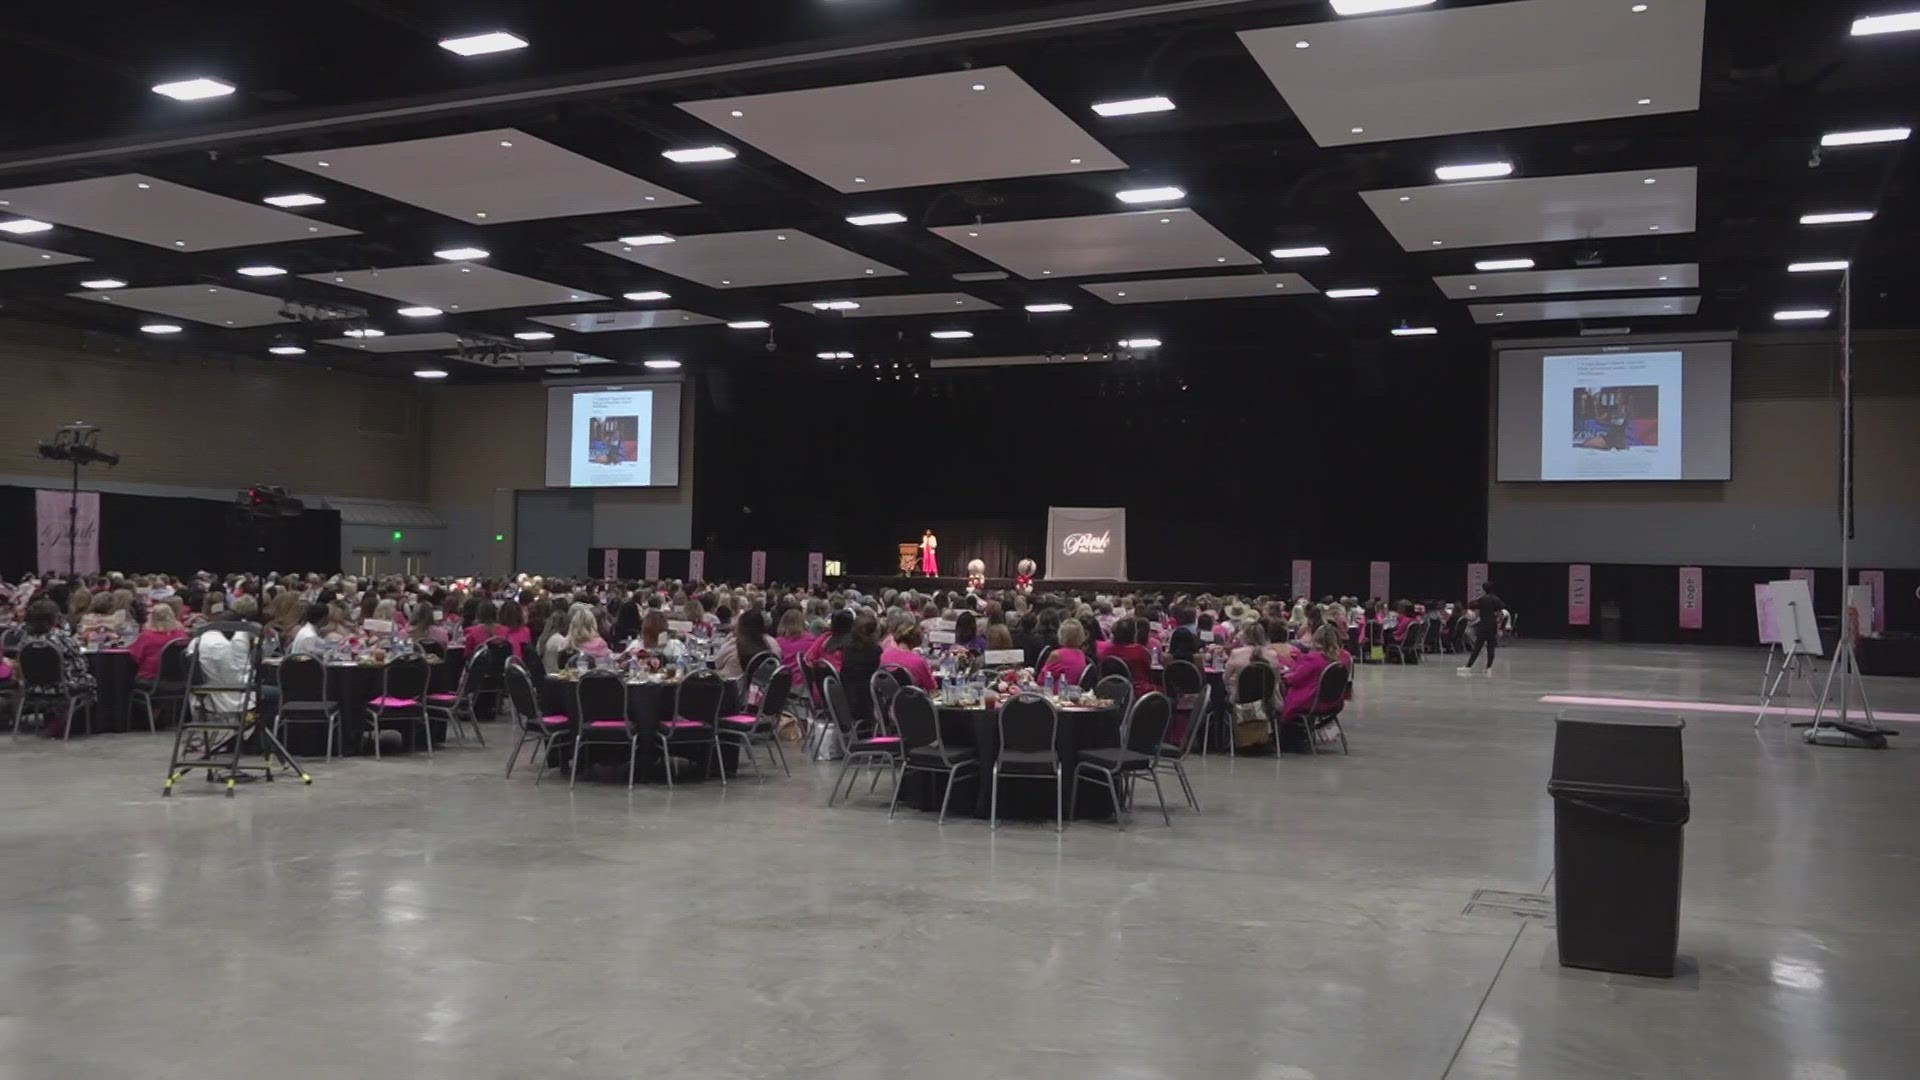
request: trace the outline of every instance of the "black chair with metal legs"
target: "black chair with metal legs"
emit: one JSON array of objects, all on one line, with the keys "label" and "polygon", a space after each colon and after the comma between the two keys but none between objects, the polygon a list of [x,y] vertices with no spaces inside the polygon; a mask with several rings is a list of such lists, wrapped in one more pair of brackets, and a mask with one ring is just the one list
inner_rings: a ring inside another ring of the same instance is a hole
[{"label": "black chair with metal legs", "polygon": [[390,660],[383,666],[380,694],[367,704],[366,709],[376,760],[381,756],[381,733],[386,726],[404,724],[417,725],[422,734],[429,758],[433,750],[430,721],[424,702],[430,679],[430,669],[424,656],[408,656]]},{"label": "black chair with metal legs", "polygon": [[535,782],[537,786],[546,767],[549,748],[562,738],[575,738],[574,720],[565,714],[543,715],[530,673],[519,663],[510,663],[504,677],[506,701],[520,734],[507,762],[506,777],[510,778],[521,749],[529,741],[534,742],[534,755],[538,763]]},{"label": "black chair with metal legs", "polygon": [[1204,714],[1193,712],[1194,699],[1208,684],[1206,678],[1194,663],[1184,660],[1170,660],[1164,665],[1161,688],[1173,706],[1176,723],[1183,712],[1187,714],[1189,727],[1201,720]]},{"label": "black chair with metal legs", "polygon": [[1056,831],[1064,831],[1064,771],[1058,755],[1059,713],[1050,700],[1040,694],[1024,693],[1009,700],[1001,709],[998,719],[999,749],[991,769],[990,828],[998,828],[998,794],[1002,776],[1013,779],[1051,780],[1056,787]]},{"label": "black chair with metal legs", "polygon": [[1105,785],[1113,797],[1116,824],[1124,828],[1122,786],[1130,797],[1134,779],[1144,778],[1154,786],[1165,823],[1171,827],[1171,820],[1158,775],[1158,763],[1172,715],[1172,703],[1161,693],[1153,692],[1142,696],[1134,705],[1123,725],[1121,746],[1079,751],[1073,776],[1077,803],[1078,780],[1084,776]]},{"label": "black chair with metal legs", "polygon": [[1197,813],[1201,812],[1200,804],[1184,765],[1192,750],[1197,737],[1208,722],[1212,701],[1212,685],[1203,683],[1190,715],[1188,725],[1178,743],[1164,743],[1153,767],[1157,770],[1164,767],[1171,770],[1180,783],[1188,805]]},{"label": "black chair with metal legs", "polygon": [[762,651],[746,661],[742,668],[742,674],[738,683],[739,700],[743,702],[757,700],[753,695],[756,690],[763,694],[774,669],[779,666],[779,658],[776,652]]},{"label": "black chair with metal legs", "polygon": [[[1090,691],[1094,689],[1100,676],[1097,665],[1091,662],[1084,665],[1082,674],[1078,683],[1080,689]],[[1129,688],[1132,682],[1129,677]]]},{"label": "black chair with metal legs", "polygon": [[96,703],[95,690],[78,688],[68,680],[64,663],[58,648],[46,641],[28,641],[21,649],[18,658],[20,692],[15,702],[13,734],[17,739],[23,717],[31,714],[39,717],[43,730],[51,714],[64,716],[63,741],[69,740],[80,711],[86,711],[89,736]]},{"label": "black chair with metal legs", "polygon": [[330,699],[327,691],[328,669],[320,659],[310,654],[296,654],[286,658],[279,664],[278,681],[281,699],[274,727],[276,738],[289,726],[312,723],[325,724],[324,760],[330,762],[335,742],[340,732],[340,718],[337,705]]},{"label": "black chair with metal legs", "polygon": [[1095,697],[1113,702],[1124,717],[1131,707],[1134,694],[1134,685],[1130,676],[1114,675],[1107,675],[1098,679],[1094,686],[1093,691]]},{"label": "black chair with metal legs", "polygon": [[869,692],[874,722],[874,735],[893,734],[891,715],[892,701],[904,684],[884,668],[874,672],[869,679]]},{"label": "black chair with metal legs", "polygon": [[1103,679],[1116,677],[1125,678],[1131,686],[1133,675],[1132,670],[1125,661],[1118,657],[1109,655],[1100,659],[1098,665],[1099,677]]},{"label": "black chair with metal legs", "polygon": [[901,737],[876,733],[864,738],[858,736],[868,722],[856,720],[838,676],[828,676],[824,681],[824,694],[831,722],[838,727],[847,748],[846,759],[830,793],[829,808],[839,796],[841,786],[845,783],[848,799],[852,798],[852,786],[858,779],[855,767],[876,769],[870,790],[877,785],[880,769],[895,774],[896,787],[898,783],[897,768],[901,753]]},{"label": "black chair with metal legs", "polygon": [[155,706],[173,706],[177,717],[178,711],[185,708],[190,665],[187,650],[188,639],[184,637],[167,643],[162,649],[157,678],[150,682],[137,681],[131,695],[132,699],[141,704],[148,718],[150,734],[157,732]]},{"label": "black chair with metal legs", "polygon": [[943,825],[954,784],[962,770],[971,768],[977,772],[979,766],[978,753],[972,748],[944,746],[940,737],[937,712],[929,696],[916,685],[902,689],[894,698],[893,715],[901,739],[904,757],[889,813],[891,819],[897,809],[901,787],[908,772],[919,771],[946,776],[937,824]]},{"label": "black chair with metal legs", "polygon": [[1278,674],[1273,666],[1261,660],[1249,664],[1239,672],[1231,689],[1231,707],[1228,711],[1228,728],[1226,740],[1230,757],[1237,757],[1236,729],[1239,721],[1239,707],[1245,705],[1257,705],[1262,717],[1271,725],[1275,713],[1273,701]]},{"label": "black chair with metal legs", "polygon": [[633,786],[637,760],[637,749],[643,733],[633,722],[629,712],[626,683],[619,673],[611,671],[593,671],[581,675],[574,684],[576,725],[570,770],[569,789],[577,782],[582,747],[591,743],[626,745],[629,751],[628,788]]},{"label": "black chair with metal legs", "polygon": [[791,776],[778,735],[778,725],[785,711],[792,684],[791,672],[776,663],[752,712],[719,717],[718,734],[721,739],[739,746],[744,759],[753,764],[757,775],[761,772],[753,753],[753,746],[763,743],[770,745],[769,755],[771,760],[776,760],[786,774]]},{"label": "black chair with metal legs", "polygon": [[1321,672],[1312,704],[1306,712],[1288,721],[1276,721],[1275,732],[1276,746],[1280,745],[1279,740],[1279,729],[1286,724],[1298,724],[1302,729],[1311,755],[1318,755],[1319,734],[1330,726],[1337,733],[1344,754],[1350,754],[1343,726],[1339,720],[1351,676],[1345,665],[1335,662],[1327,665]]},{"label": "black chair with metal legs", "polygon": [[675,748],[704,747],[703,776],[718,774],[723,787],[727,781],[719,736],[720,716],[725,700],[727,680],[715,672],[708,670],[694,673],[682,680],[675,694],[674,715],[661,721],[658,737],[667,760],[665,764],[670,789],[672,785],[672,752]]}]

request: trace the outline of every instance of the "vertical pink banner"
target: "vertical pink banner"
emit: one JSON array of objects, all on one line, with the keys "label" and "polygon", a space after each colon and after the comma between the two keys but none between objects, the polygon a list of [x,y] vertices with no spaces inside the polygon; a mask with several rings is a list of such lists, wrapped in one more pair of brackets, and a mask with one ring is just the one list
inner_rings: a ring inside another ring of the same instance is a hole
[{"label": "vertical pink banner", "polygon": [[1489,577],[1489,568],[1487,563],[1469,563],[1467,570],[1467,590],[1465,596],[1470,601],[1477,598],[1484,589]]},{"label": "vertical pink banner", "polygon": [[[98,492],[80,492],[76,497],[72,491],[36,490],[37,568],[43,572],[94,574],[100,573],[100,497]],[[75,538],[70,551],[69,544],[70,532]]]},{"label": "vertical pink banner", "polygon": [[705,555],[703,550],[692,550],[689,555],[688,581],[705,582]]},{"label": "vertical pink banner", "polygon": [[610,581],[618,577],[618,571],[619,553],[618,549],[608,548],[603,552],[603,578]]},{"label": "vertical pink banner", "polygon": [[1310,595],[1311,589],[1312,564],[1310,560],[1297,559],[1292,561],[1291,576],[1291,591],[1292,597],[1297,598]]},{"label": "vertical pink banner", "polygon": [[825,567],[824,553],[820,552],[810,552],[808,558],[808,586],[819,586],[824,585]]},{"label": "vertical pink banner", "polygon": [[1591,566],[1587,564],[1571,564],[1569,568],[1568,601],[1568,626],[1591,626]]},{"label": "vertical pink banner", "polygon": [[766,565],[767,555],[765,551],[752,551],[750,559],[750,583],[763,586],[766,582]]},{"label": "vertical pink banner", "polygon": [[1778,644],[1781,640],[1776,610],[1771,586],[1767,583],[1756,583],[1754,587],[1757,627],[1760,644]]},{"label": "vertical pink banner", "polygon": [[1807,581],[1809,598],[1814,600],[1815,580],[1815,571],[1807,568],[1790,569],[1789,578],[1795,580],[1802,580]]},{"label": "vertical pink banner", "polygon": [[1369,596],[1386,600],[1390,600],[1390,562],[1370,562],[1369,581]]},{"label": "vertical pink banner", "polygon": [[645,554],[644,575],[648,581],[657,581],[660,577],[660,552],[656,550],[647,550]]},{"label": "vertical pink banner", "polygon": [[1700,630],[1703,624],[1703,572],[1701,567],[1682,566],[1679,570],[1679,625],[1681,629]]},{"label": "vertical pink banner", "polygon": [[1872,631],[1876,634],[1884,634],[1886,626],[1886,581],[1885,572],[1881,570],[1860,570],[1858,574],[1858,583],[1870,586],[1872,590],[1873,612],[1873,622]]}]

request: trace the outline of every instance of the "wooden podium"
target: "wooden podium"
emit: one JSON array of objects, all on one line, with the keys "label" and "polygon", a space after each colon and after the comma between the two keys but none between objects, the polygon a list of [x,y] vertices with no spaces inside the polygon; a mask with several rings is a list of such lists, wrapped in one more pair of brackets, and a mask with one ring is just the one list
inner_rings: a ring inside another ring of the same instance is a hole
[{"label": "wooden podium", "polygon": [[920,544],[917,542],[903,543],[898,546],[899,558],[899,569],[901,574],[907,576],[916,575],[920,570]]}]

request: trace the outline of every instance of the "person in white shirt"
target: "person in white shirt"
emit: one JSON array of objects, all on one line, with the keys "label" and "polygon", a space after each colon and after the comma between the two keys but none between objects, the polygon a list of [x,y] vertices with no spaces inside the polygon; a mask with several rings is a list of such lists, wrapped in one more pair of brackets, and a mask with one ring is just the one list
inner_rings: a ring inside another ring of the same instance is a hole
[{"label": "person in white shirt", "polygon": [[330,643],[320,628],[328,622],[330,611],[327,605],[316,603],[308,605],[302,624],[296,632],[288,650],[288,655],[319,655],[327,649]]}]

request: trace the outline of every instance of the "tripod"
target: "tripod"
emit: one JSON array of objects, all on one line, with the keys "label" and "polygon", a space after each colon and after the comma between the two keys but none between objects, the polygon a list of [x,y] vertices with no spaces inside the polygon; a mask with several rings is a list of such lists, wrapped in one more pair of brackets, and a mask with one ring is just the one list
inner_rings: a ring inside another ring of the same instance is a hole
[{"label": "tripod", "polygon": [[1763,690],[1760,707],[1753,726],[1757,730],[1772,704],[1775,697],[1780,695],[1782,684],[1787,683],[1787,695],[1790,696],[1793,684],[1797,683],[1806,689],[1808,698],[1812,698],[1812,685],[1808,662],[1809,651],[1798,633],[1797,601],[1788,601],[1788,625],[1795,627],[1795,635],[1790,643],[1777,646],[1784,651],[1780,667],[1776,670],[1772,668],[1772,652],[1768,657],[1768,674],[1772,675],[1771,683],[1767,683],[1767,675],[1763,673]]}]

